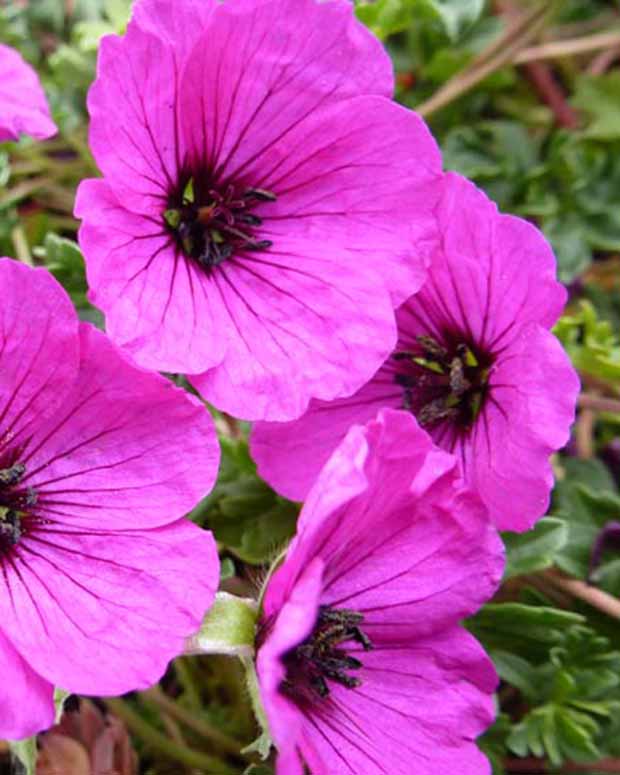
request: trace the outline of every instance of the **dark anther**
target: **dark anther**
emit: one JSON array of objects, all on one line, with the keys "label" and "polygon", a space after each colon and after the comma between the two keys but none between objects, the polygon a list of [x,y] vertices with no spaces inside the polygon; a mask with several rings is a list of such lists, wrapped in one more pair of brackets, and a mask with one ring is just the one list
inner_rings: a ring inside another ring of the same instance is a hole
[{"label": "dark anther", "polygon": [[0,488],[11,487],[18,483],[24,475],[26,469],[24,465],[18,463],[13,465],[9,468],[0,470]]},{"label": "dark anther", "polygon": [[263,224],[261,217],[249,211],[263,203],[276,202],[276,196],[271,192],[260,189],[246,189],[240,197],[231,183],[222,192],[211,186],[201,185],[201,176],[187,179],[181,194],[176,193],[170,197],[168,209],[164,212],[163,217],[166,228],[173,234],[180,249],[206,269],[212,269],[233,256],[236,252],[251,251],[265,251],[273,245],[270,240],[261,239],[253,232]]},{"label": "dark anther", "polygon": [[26,471],[26,466],[18,462],[8,467],[0,470],[0,553],[18,544],[24,532],[23,521],[28,515],[30,509],[37,503],[37,492],[31,487],[24,489],[18,487]]},{"label": "dark anther", "polygon": [[361,680],[356,676],[349,675],[349,672],[361,669],[363,665],[359,659],[346,653],[343,644],[353,641],[359,644],[365,652],[373,648],[371,641],[362,630],[363,615],[354,611],[321,606],[313,632],[306,640],[290,652],[285,659],[288,666],[288,675],[283,687],[292,693],[299,689],[299,681],[308,686],[317,696],[325,698],[330,692],[328,681],[332,681],[350,689],[360,686]]},{"label": "dark anther", "polygon": [[444,346],[431,336],[417,335],[413,350],[400,350],[393,353],[392,359],[397,364],[394,379],[395,383],[403,388],[403,408],[415,413],[420,424],[428,426],[450,418],[465,428],[470,428],[479,413],[486,392],[489,369],[467,344],[460,343],[455,346]]},{"label": "dark anther", "polygon": [[269,191],[262,189],[251,188],[246,190],[244,197],[246,199],[253,199],[264,202],[274,202],[278,200],[275,194]]}]

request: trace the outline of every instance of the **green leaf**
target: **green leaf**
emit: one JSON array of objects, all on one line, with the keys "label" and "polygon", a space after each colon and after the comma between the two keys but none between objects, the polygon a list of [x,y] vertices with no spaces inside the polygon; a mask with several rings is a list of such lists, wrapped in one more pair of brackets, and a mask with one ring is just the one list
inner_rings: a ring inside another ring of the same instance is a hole
[{"label": "green leaf", "polygon": [[606,380],[620,380],[620,338],[609,321],[599,319],[596,309],[589,301],[581,300],[579,306],[562,317],[555,326],[554,331],[567,351],[573,363],[578,370]]},{"label": "green leaf", "polygon": [[585,113],[588,118],[588,122],[584,132],[585,136],[599,140],[613,140],[620,139],[620,72],[612,71],[603,75],[594,76],[586,74],[578,77],[575,95],[572,101],[574,105]]},{"label": "green leaf", "polygon": [[564,521],[557,518],[549,517],[539,521],[533,529],[523,534],[512,534],[506,533],[502,536],[506,549],[506,560],[505,579],[522,574],[529,573],[547,568],[553,564],[556,553],[565,546],[568,538],[568,528]]},{"label": "green leaf", "polygon": [[448,35],[452,41],[456,41],[464,31],[473,26],[478,20],[482,14],[485,4],[485,0],[424,0],[430,9],[434,11],[442,22]]},{"label": "green leaf", "polygon": [[222,459],[218,481],[213,491],[190,516],[211,529],[220,543],[224,544],[229,551],[243,561],[254,564],[265,564],[275,557],[294,534],[299,507],[274,493],[256,474],[255,466],[249,455],[248,446],[245,440],[232,440],[226,437],[221,437]]},{"label": "green leaf", "polygon": [[[589,569],[592,549],[599,532],[607,522],[620,519],[620,496],[606,467],[599,461],[582,461],[575,459],[566,459],[564,463],[565,471],[563,476],[556,484],[553,495],[553,515],[565,522],[568,530],[568,540],[556,553],[555,559],[557,566],[574,577],[585,579]],[[620,593],[620,589],[607,589],[613,593]]]},{"label": "green leaf", "polygon": [[411,0],[377,0],[373,2],[361,2],[356,5],[356,13],[360,21],[368,27],[381,39],[403,30],[408,26],[411,16]]},{"label": "green leaf", "polygon": [[523,658],[536,662],[546,659],[550,647],[564,642],[567,630],[570,626],[584,622],[586,618],[573,612],[559,610],[549,607],[528,605],[512,602],[488,604],[467,621],[467,626],[490,652],[501,651],[519,654]]},{"label": "green leaf", "polygon": [[500,678],[518,689],[528,698],[536,698],[538,690],[534,682],[534,672],[532,664],[518,655],[502,651],[493,651],[493,662]]}]

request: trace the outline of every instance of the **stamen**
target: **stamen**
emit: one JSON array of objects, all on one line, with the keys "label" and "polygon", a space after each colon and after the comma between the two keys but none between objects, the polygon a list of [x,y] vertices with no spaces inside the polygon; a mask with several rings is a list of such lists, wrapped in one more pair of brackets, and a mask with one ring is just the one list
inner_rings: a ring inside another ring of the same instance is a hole
[{"label": "stamen", "polygon": [[164,224],[176,239],[178,245],[185,255],[197,261],[200,265],[209,270],[217,266],[237,252],[248,251],[263,251],[272,247],[272,241],[258,238],[252,231],[262,225],[262,219],[250,210],[262,203],[275,202],[277,198],[272,192],[261,189],[249,188],[239,198],[233,184],[228,184],[224,192],[212,187],[199,186],[200,177],[191,177],[184,186],[181,197],[173,197],[169,207],[163,213]]},{"label": "stamen", "polygon": [[361,645],[365,652],[373,648],[371,641],[362,630],[363,614],[347,609],[338,609],[322,606],[319,610],[317,621],[313,632],[305,641],[290,652],[285,659],[289,669],[283,688],[293,694],[303,693],[303,686],[309,687],[315,695],[324,698],[330,695],[329,680],[350,689],[356,688],[361,685],[360,677],[349,675],[349,671],[360,670],[363,666],[362,660],[348,654],[341,646],[347,642],[353,641]]},{"label": "stamen", "polygon": [[486,395],[489,370],[484,359],[465,343],[459,343],[455,346],[445,346],[429,335],[420,335],[415,338],[420,351],[401,350],[394,352],[392,358],[398,365],[394,378],[395,383],[403,388],[403,408],[414,413],[421,425],[432,425],[449,419],[467,430],[472,426],[481,410]]},{"label": "stamen", "polygon": [[37,503],[37,493],[33,488],[21,489],[16,489],[26,472],[26,466],[20,463],[16,463],[7,468],[0,470],[0,553],[5,552],[18,544],[24,534],[23,520],[30,516],[29,511]]}]

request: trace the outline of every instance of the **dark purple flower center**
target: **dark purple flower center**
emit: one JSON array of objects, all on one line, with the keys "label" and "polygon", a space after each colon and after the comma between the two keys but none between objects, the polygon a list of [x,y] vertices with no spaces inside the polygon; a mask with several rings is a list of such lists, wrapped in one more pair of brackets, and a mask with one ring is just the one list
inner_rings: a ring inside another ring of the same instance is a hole
[{"label": "dark purple flower center", "polygon": [[276,196],[271,192],[260,189],[246,187],[239,189],[232,182],[220,187],[208,181],[208,175],[184,176],[178,190],[171,194],[164,216],[166,228],[173,235],[179,249],[188,257],[193,259],[205,269],[210,270],[236,254],[246,251],[262,251],[271,247],[272,241],[261,239],[259,232],[263,220],[253,211],[260,203],[276,202]]},{"label": "dark purple flower center", "polygon": [[364,651],[372,650],[372,644],[361,628],[363,621],[363,615],[354,611],[321,606],[313,632],[308,638],[285,655],[284,661],[288,671],[282,689],[293,696],[305,695],[308,688],[318,697],[325,698],[330,694],[329,682],[335,682],[351,690],[361,685],[360,677],[350,674],[361,669],[363,665],[361,661],[347,653],[345,644],[356,643],[362,646]]},{"label": "dark purple flower center", "polygon": [[35,504],[37,500],[37,493],[31,488],[23,488],[20,484],[26,471],[25,465],[18,463],[14,463],[9,467],[0,469],[0,554],[6,554],[10,549],[18,544],[24,532],[24,525],[30,515],[30,510]]},{"label": "dark purple flower center", "polygon": [[491,360],[488,356],[463,342],[452,345],[443,345],[430,336],[417,336],[415,350],[398,350],[392,356],[395,363],[394,381],[403,388],[403,407],[414,413],[421,426],[430,426],[445,420],[450,420],[466,431],[473,425],[484,403],[488,390],[488,382]]}]

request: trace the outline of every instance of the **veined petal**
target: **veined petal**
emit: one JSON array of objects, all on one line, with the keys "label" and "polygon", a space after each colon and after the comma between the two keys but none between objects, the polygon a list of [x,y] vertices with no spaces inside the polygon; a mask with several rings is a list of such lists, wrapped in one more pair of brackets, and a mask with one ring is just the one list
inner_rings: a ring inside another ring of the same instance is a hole
[{"label": "veined petal", "polygon": [[313,400],[304,414],[296,420],[289,422],[258,422],[253,425],[250,440],[251,455],[256,462],[259,475],[278,492],[289,499],[303,501],[334,450],[342,441],[351,427],[356,424],[364,424],[375,417],[380,410],[386,407],[397,409],[402,407],[402,389],[393,383],[390,372],[381,369],[367,384],[351,397],[328,402]]},{"label": "veined petal", "polygon": [[370,377],[395,345],[396,335],[392,305],[387,294],[377,289],[374,274],[361,268],[349,276],[340,265],[338,247],[334,246],[329,259],[324,258],[321,243],[301,245],[290,239],[280,241],[277,249],[255,259],[231,260],[230,264],[221,266],[210,283],[209,293],[219,292],[228,317],[219,321],[219,327],[229,338],[225,357],[220,367],[189,378],[204,397],[219,408],[243,419],[289,419],[301,415],[313,395],[324,399],[350,394]]},{"label": "veined petal", "polygon": [[65,394],[62,409],[47,423],[39,426],[19,460],[27,467],[23,483],[35,489],[38,495],[37,512],[60,524],[99,530],[128,530],[166,524],[186,514],[211,489],[217,473],[219,449],[211,416],[199,402],[159,375],[140,370],[101,333],[87,324],[81,324],[82,359],[79,378],[72,393]]},{"label": "veined petal", "polygon": [[161,217],[166,208],[169,189],[174,186],[185,154],[178,124],[177,99],[179,67],[173,48],[154,35],[142,31],[137,25],[131,23],[125,37],[107,36],[102,39],[99,52],[98,75],[88,94],[88,107],[91,118],[89,129],[89,143],[97,164],[105,175],[106,182],[123,203],[127,211],[156,219],[163,225]]},{"label": "veined petal", "polygon": [[55,524],[35,530],[21,540],[3,574],[0,613],[5,634],[32,667],[51,682],[73,692],[88,694],[120,694],[130,690],[146,688],[161,677],[169,660],[182,652],[185,638],[197,630],[204,614],[212,602],[219,579],[219,564],[213,535],[184,520],[149,531],[130,529],[114,533],[104,522],[82,531]]},{"label": "veined petal", "polygon": [[349,651],[365,661],[360,676],[362,684],[354,693],[336,684],[324,708],[318,700],[307,717],[300,751],[315,775],[366,773],[393,773],[397,775],[433,775],[452,772],[467,775],[483,775],[492,771],[488,761],[475,745],[475,738],[491,724],[494,716],[492,694],[497,684],[497,677],[490,661],[478,643],[463,629],[453,628],[426,640],[420,639],[410,646],[383,648],[379,643],[371,652]]},{"label": "veined petal", "polygon": [[79,230],[80,243],[85,253],[91,301],[105,312],[108,334],[115,342],[133,355],[143,367],[175,373],[200,373],[221,363],[228,343],[227,331],[222,331],[220,322],[227,314],[220,294],[201,268],[179,253],[172,239],[157,222],[148,217],[129,212],[124,209],[106,182],[102,180],[86,180],[78,188],[76,213],[86,219]]},{"label": "veined petal", "polygon": [[0,683],[0,737],[5,740],[20,740],[35,734],[41,730],[50,727],[54,722],[55,709],[53,699],[54,686],[41,677],[22,658],[0,628],[0,661],[4,678]]},{"label": "veined petal", "polygon": [[0,263],[0,286],[3,301],[0,316],[0,442],[20,445],[32,434],[39,423],[56,412],[64,397],[64,393],[77,377],[79,353],[78,328],[77,317],[67,294],[51,275],[44,269],[34,270],[8,258],[1,258]]}]

